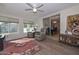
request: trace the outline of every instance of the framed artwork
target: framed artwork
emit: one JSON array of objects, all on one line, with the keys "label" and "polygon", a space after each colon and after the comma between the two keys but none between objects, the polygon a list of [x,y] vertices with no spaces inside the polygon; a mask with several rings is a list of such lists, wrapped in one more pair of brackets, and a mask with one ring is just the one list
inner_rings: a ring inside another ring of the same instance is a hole
[{"label": "framed artwork", "polygon": [[79,24],[79,14],[77,15],[72,15],[67,17],[67,29],[68,31],[72,31],[73,28],[78,24]]}]

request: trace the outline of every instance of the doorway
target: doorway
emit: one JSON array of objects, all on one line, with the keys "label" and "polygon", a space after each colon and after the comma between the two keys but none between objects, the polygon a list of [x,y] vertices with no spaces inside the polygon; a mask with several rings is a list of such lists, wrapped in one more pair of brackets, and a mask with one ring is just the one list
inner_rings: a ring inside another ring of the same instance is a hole
[{"label": "doorway", "polygon": [[[46,35],[52,38],[54,38],[54,40],[59,40],[59,36],[60,36],[60,14],[54,15],[46,18],[43,18],[43,27],[46,29]],[[55,38],[54,37],[55,37]],[[57,39],[56,38],[57,38]]]},{"label": "doorway", "polygon": [[[60,14],[52,16],[51,17],[51,36],[55,37],[55,41],[57,37],[58,38],[59,38],[60,32]],[[57,40],[58,40],[58,39],[57,38]]]}]

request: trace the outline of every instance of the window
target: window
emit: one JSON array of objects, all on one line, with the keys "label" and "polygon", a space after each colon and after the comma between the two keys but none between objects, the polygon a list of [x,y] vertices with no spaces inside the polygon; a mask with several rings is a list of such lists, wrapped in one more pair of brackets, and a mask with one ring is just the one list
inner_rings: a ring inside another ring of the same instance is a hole
[{"label": "window", "polygon": [[8,31],[8,24],[3,22],[0,22],[0,33],[7,33]]},{"label": "window", "polygon": [[3,33],[8,33],[17,32],[17,29],[18,23],[12,23],[4,22],[0,22],[0,34]]},{"label": "window", "polygon": [[34,30],[33,24],[29,23],[24,23],[24,30],[23,28],[24,32],[24,33],[31,32],[35,31]]},{"label": "window", "polygon": [[18,25],[17,23],[9,23],[9,32],[17,32],[17,31],[18,27],[17,29]]},{"label": "window", "polygon": [[30,32],[34,32],[38,30],[38,25],[33,23],[24,23],[24,30],[23,28],[24,32],[25,33]]}]

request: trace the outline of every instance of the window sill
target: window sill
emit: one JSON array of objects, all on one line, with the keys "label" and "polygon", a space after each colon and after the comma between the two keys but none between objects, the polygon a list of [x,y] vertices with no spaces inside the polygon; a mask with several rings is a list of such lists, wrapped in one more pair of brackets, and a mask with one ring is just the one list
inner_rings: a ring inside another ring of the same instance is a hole
[{"label": "window sill", "polygon": [[0,35],[4,35],[15,34],[19,32],[14,32],[12,33],[4,33],[0,34]]}]

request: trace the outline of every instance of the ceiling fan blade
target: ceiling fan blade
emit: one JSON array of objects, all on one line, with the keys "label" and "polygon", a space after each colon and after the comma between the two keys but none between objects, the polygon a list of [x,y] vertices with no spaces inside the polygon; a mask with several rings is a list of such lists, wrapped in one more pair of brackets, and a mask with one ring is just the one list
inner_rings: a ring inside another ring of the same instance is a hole
[{"label": "ceiling fan blade", "polygon": [[43,10],[39,10],[37,11],[44,12]]},{"label": "ceiling fan blade", "polygon": [[29,11],[33,9],[31,9],[25,9],[25,11]]},{"label": "ceiling fan blade", "polygon": [[25,3],[32,8],[34,7],[29,3]]},{"label": "ceiling fan blade", "polygon": [[42,4],[39,6],[35,8],[39,8],[45,5]]}]

